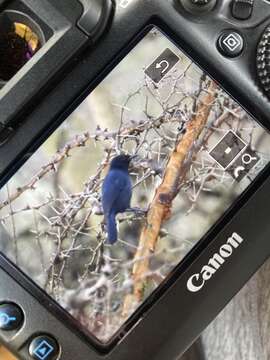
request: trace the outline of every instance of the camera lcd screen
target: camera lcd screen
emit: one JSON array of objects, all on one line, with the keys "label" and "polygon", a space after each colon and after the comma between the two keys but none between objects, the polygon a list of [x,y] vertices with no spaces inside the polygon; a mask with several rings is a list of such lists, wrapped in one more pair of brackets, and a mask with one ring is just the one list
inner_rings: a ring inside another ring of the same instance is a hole
[{"label": "camera lcd screen", "polygon": [[199,241],[203,239],[243,194],[270,161],[270,134],[196,65],[157,28],[153,28],[109,74],[10,179],[0,192],[0,250],[73,317],[91,334],[102,343],[107,344],[138,309],[162,284]]}]

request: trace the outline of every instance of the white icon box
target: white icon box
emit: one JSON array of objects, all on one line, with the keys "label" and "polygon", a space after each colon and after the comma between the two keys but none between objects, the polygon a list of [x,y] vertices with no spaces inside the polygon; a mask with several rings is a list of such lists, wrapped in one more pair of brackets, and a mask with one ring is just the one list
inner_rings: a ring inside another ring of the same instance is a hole
[{"label": "white icon box", "polygon": [[241,46],[241,43],[239,39],[233,34],[229,34],[223,41],[223,42],[227,48],[231,51],[235,51],[237,48]]},{"label": "white icon box", "polygon": [[176,55],[171,49],[167,48],[154,60],[155,61],[145,69],[145,73],[154,83],[158,84],[174,67],[180,60],[179,56]]},{"label": "white icon box", "polygon": [[225,134],[213,148],[209,152],[210,157],[215,160],[215,162],[225,170],[231,165],[244,150],[248,146],[234,131],[230,130],[225,133]]}]

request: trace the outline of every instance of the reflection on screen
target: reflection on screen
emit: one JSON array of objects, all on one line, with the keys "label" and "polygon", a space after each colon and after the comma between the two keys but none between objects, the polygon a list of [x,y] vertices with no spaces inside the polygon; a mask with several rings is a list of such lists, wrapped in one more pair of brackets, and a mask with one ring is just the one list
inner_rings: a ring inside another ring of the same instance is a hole
[{"label": "reflection on screen", "polygon": [[[235,201],[269,162],[270,152],[270,138],[268,133],[207,76],[166,37],[154,28],[124,59],[49,138],[0,191],[0,216],[1,250],[101,342],[106,343],[155,289],[161,284],[177,265]],[[111,161],[121,154],[135,155],[128,168],[125,164],[113,166]],[[106,176],[114,169],[109,181]]]}]

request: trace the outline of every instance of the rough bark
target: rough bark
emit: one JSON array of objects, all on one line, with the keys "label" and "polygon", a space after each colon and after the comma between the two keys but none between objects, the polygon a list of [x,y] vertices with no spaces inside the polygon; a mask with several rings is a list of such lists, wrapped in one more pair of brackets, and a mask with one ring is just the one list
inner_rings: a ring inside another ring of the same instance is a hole
[{"label": "rough bark", "polygon": [[165,170],[162,182],[157,189],[153,200],[150,206],[147,214],[146,223],[141,232],[138,249],[135,258],[133,270],[133,277],[134,287],[133,294],[127,296],[123,309],[123,316],[127,316],[136,305],[142,301],[144,295],[145,277],[149,269],[150,256],[154,253],[161,229],[163,223],[170,218],[173,201],[179,191],[179,180],[183,177],[185,170],[185,161],[192,151],[195,143],[207,123],[215,97],[216,83],[211,82],[209,86],[208,91],[198,102],[195,114],[187,124],[184,134],[176,145],[175,149],[171,154]]}]

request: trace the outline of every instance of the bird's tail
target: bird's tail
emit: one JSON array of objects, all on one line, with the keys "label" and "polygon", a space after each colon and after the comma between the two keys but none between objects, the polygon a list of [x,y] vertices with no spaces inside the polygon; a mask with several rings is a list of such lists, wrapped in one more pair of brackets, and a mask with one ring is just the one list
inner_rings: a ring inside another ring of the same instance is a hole
[{"label": "bird's tail", "polygon": [[117,230],[116,217],[114,213],[112,213],[108,215],[107,220],[107,243],[111,244],[112,245],[116,242],[118,237]]}]

